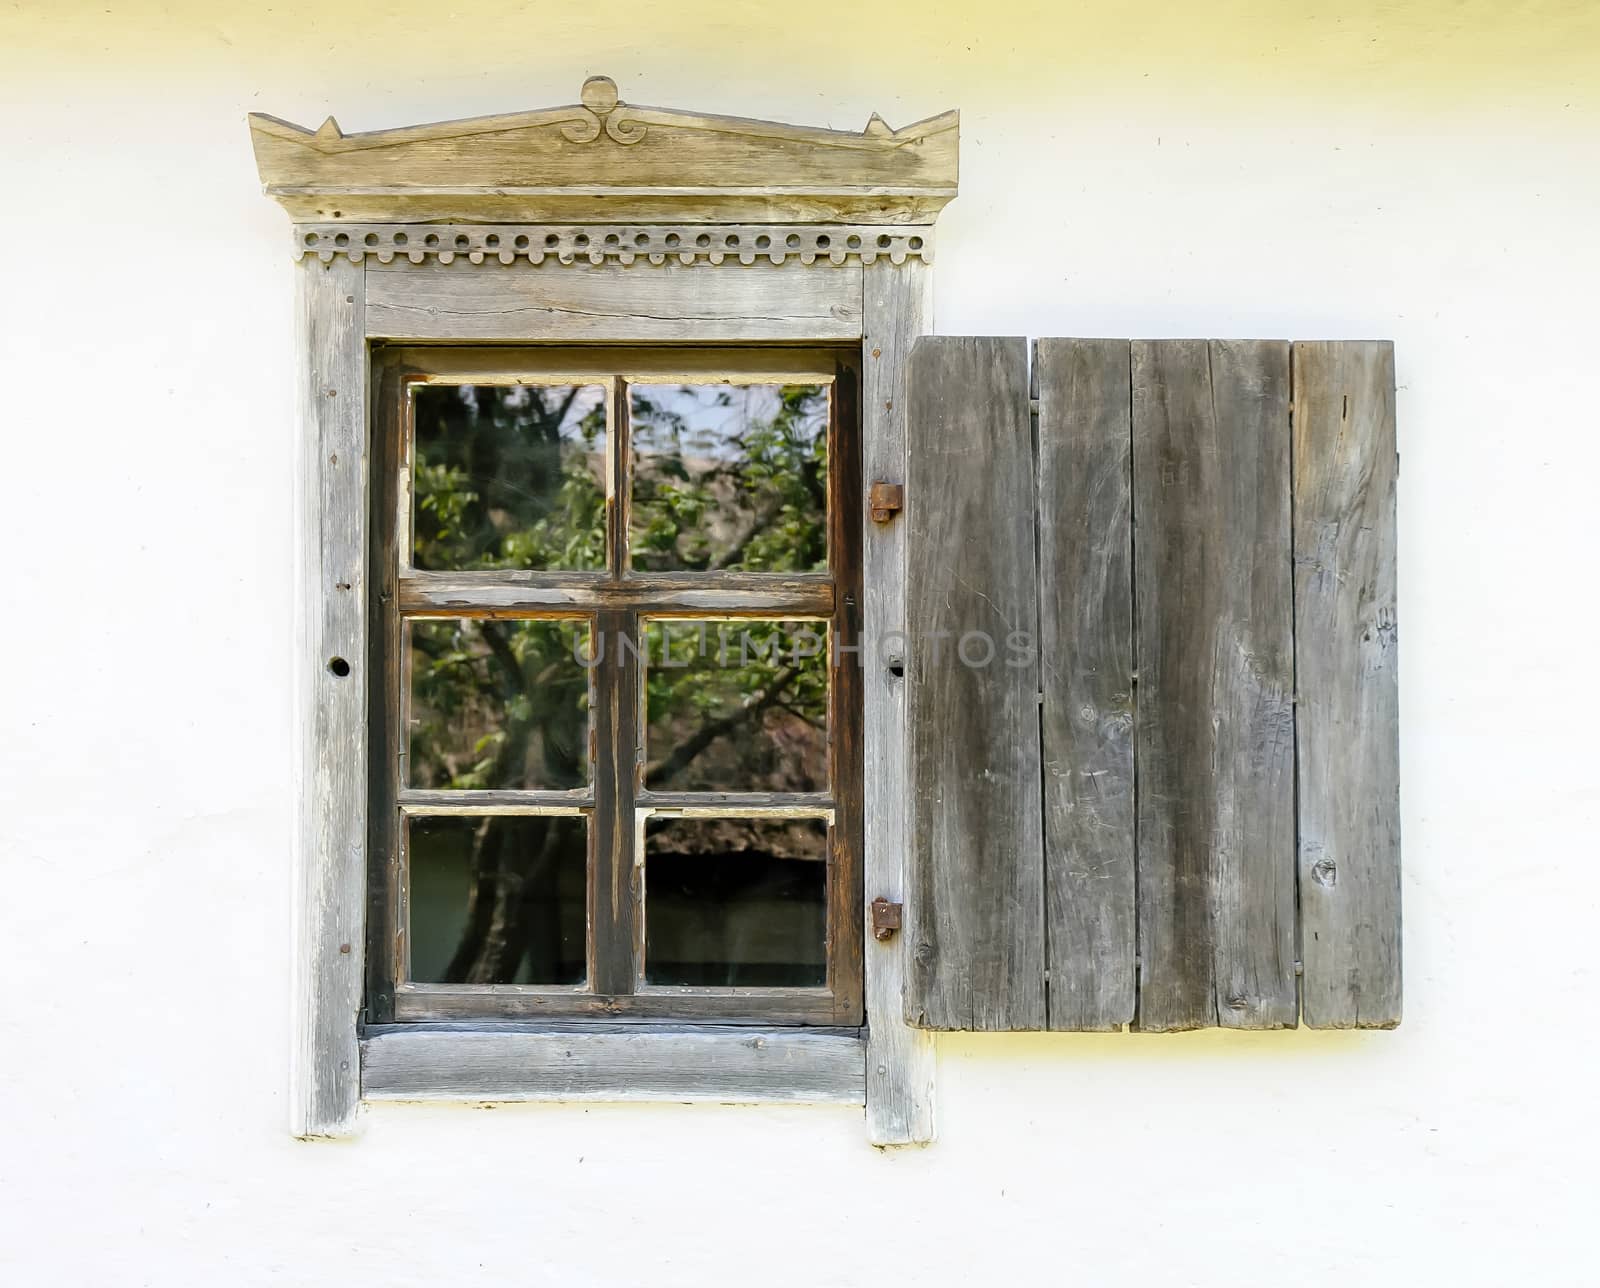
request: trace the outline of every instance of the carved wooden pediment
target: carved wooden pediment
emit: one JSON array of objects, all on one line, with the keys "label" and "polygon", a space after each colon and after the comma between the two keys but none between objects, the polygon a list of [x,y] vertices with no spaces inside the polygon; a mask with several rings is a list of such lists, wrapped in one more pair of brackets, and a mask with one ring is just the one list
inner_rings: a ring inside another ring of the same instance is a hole
[{"label": "carved wooden pediment", "polygon": [[957,192],[959,116],[954,110],[895,131],[875,114],[860,133],[623,104],[611,79],[597,76],[585,82],[578,105],[348,135],[330,118],[315,132],[260,113],[249,118],[264,189],[299,222],[607,222],[927,224]]}]

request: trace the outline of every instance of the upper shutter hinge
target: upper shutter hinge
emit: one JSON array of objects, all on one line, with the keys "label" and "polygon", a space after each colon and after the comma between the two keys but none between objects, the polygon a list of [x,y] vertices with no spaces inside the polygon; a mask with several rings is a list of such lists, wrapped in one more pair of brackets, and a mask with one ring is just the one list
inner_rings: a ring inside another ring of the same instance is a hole
[{"label": "upper shutter hinge", "polygon": [[904,508],[904,490],[901,484],[875,480],[870,486],[868,499],[869,515],[874,523],[885,523]]}]

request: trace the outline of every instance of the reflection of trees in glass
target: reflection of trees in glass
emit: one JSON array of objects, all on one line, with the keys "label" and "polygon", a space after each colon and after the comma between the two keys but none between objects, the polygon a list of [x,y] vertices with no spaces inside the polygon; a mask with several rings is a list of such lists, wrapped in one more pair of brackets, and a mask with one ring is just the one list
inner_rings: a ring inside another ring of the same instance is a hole
[{"label": "reflection of trees in glass", "polygon": [[816,571],[827,567],[826,524],[828,389],[824,386],[636,386],[629,388],[634,467],[630,546],[633,568],[643,571],[689,570]]},{"label": "reflection of trees in glass", "polygon": [[595,387],[418,386],[415,390],[414,565],[420,569],[449,570],[504,568],[599,569],[606,566],[604,473],[605,419],[603,391]]},{"label": "reflection of trees in glass", "polygon": [[578,659],[588,656],[586,624],[561,621],[447,620],[416,620],[410,624],[412,685],[408,769],[410,786],[427,789],[562,789],[582,786],[588,781],[588,676]]},{"label": "reflection of trees in glass", "polygon": [[[639,571],[682,569],[790,572],[826,569],[827,388],[823,386],[768,387],[746,399],[746,390],[635,389],[631,405],[634,441],[643,447],[634,494],[633,566]],[[425,569],[601,569],[605,568],[604,405],[595,389],[427,386],[416,389],[415,566]],[[590,781],[587,676],[573,658],[581,623],[452,620],[412,622],[412,723],[408,736],[410,785],[436,789],[566,788]],[[732,623],[729,665],[649,668],[650,786],[664,790],[788,791],[825,790],[828,624]],[[557,982],[559,947],[538,942],[556,914],[548,904],[559,884],[554,867],[587,846],[584,818],[547,817],[532,831],[507,817],[477,819],[464,861],[469,875],[465,924],[442,982]],[[756,641],[776,634],[778,647],[740,657],[738,634],[747,630]],[[793,658],[794,631],[815,630],[818,656]],[[605,640],[605,666],[618,665],[618,642]],[[674,657],[699,642],[680,643],[674,627]],[[646,640],[654,663],[662,644]]]},{"label": "reflection of trees in glass", "polygon": [[827,622],[670,622],[651,622],[644,635],[650,664],[647,674],[646,786],[654,790],[812,792],[827,789],[827,696],[830,626]]}]

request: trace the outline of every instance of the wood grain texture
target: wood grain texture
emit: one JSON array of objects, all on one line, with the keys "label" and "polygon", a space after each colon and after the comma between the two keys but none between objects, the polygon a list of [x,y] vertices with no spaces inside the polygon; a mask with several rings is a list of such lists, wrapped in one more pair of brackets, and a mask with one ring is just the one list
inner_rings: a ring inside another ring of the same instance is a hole
[{"label": "wood grain texture", "polygon": [[907,523],[908,723],[913,870],[904,932],[913,953],[905,994],[907,1019],[922,1028],[965,1030],[1018,1030],[1044,1027],[1044,888],[1039,737],[1034,473],[1025,339],[923,337],[913,349],[909,370]]},{"label": "wood grain texture", "polygon": [[1304,1021],[1313,1028],[1389,1028],[1401,1020],[1401,927],[1396,554],[1395,376],[1393,346],[1385,341],[1295,344],[1293,466],[1300,898]]},{"label": "wood grain texture", "polygon": [[401,966],[407,955],[405,918],[402,909],[404,828],[398,803],[407,744],[405,729],[411,690],[402,625],[395,611],[400,545],[409,538],[409,523],[400,522],[401,479],[405,479],[404,496],[409,497],[409,478],[400,463],[409,457],[400,389],[401,371],[390,354],[379,350],[369,356],[371,411],[367,476],[368,527],[367,590],[368,653],[368,738],[369,760],[364,1023],[385,1023],[393,1018],[395,988],[403,977]]},{"label": "wood grain texture", "polygon": [[683,1101],[820,1103],[863,1103],[865,1043],[853,1032],[594,1025],[546,1032],[490,1029],[466,1030],[397,1025],[362,1041],[363,1093],[370,1100]]},{"label": "wood grain texture", "polygon": [[369,337],[420,340],[626,342],[852,341],[861,335],[861,265],[757,267],[592,265],[475,268],[469,264],[367,263],[366,333]]},{"label": "wood grain texture", "polygon": [[1136,734],[1140,967],[1139,1026],[1149,1032],[1210,1026],[1269,1029],[1296,1023],[1291,570],[1289,496],[1288,345],[1279,341],[1135,341],[1132,347],[1135,642],[1138,683]]},{"label": "wood grain texture", "polygon": [[291,244],[296,258],[314,256],[326,261],[337,256],[386,264],[396,261],[511,265],[632,263],[761,265],[873,263],[882,258],[898,265],[908,258],[932,259],[934,230],[928,225],[757,224],[753,225],[701,224],[436,224],[357,223],[341,222],[294,225]]},{"label": "wood grain texture", "polygon": [[[865,902],[881,897],[900,904],[906,899],[909,840],[906,693],[903,671],[904,646],[898,642],[906,627],[905,594],[906,523],[903,516],[887,524],[866,523],[863,534],[863,631],[864,865]],[[870,1141],[881,1146],[928,1143],[935,1135],[935,1053],[931,1034],[906,1025],[903,998],[910,942],[903,933],[881,942],[872,936],[869,913],[864,915],[862,929],[866,955],[865,992],[868,1038],[866,1117]],[[907,366],[914,341],[932,329],[931,277],[925,264],[909,262],[899,268],[881,262],[864,271],[863,409],[863,482],[903,482],[906,477]]]},{"label": "wood grain texture", "polygon": [[579,104],[346,135],[331,117],[314,131],[262,114],[250,115],[252,138],[263,188],[298,220],[328,219],[371,220],[470,218],[478,221],[568,219],[581,212],[607,220],[816,221],[914,222],[932,217],[956,193],[959,119],[953,111],[895,130],[874,114],[861,131],[841,131],[622,103],[610,78],[592,76],[583,86]]},{"label": "wood grain texture", "polygon": [[829,562],[834,578],[835,599],[830,611],[833,643],[829,650],[829,778],[835,806],[828,832],[828,979],[835,998],[835,1023],[859,1026],[864,1022],[864,864],[865,777],[863,723],[863,669],[860,664],[863,633],[863,529],[866,525],[861,446],[863,385],[860,354],[840,350],[831,406],[827,513]]},{"label": "wood grain texture", "polygon": [[[642,921],[640,917],[643,872],[638,862],[634,803],[639,761],[642,678],[637,667],[597,666],[594,671],[594,713],[591,733],[596,761],[595,790],[598,805],[590,826],[589,903],[588,913],[590,970],[593,992],[605,999],[633,993],[642,972]],[[593,622],[597,638],[607,640],[620,658],[639,645],[639,622],[626,611],[606,611],[597,615]]]},{"label": "wood grain texture", "polygon": [[367,827],[366,416],[366,351],[361,329],[363,273],[356,265],[310,263],[297,271],[297,311],[303,361],[299,395],[301,448],[298,467],[297,536],[298,550],[296,728],[298,799],[293,1006],[294,1035],[290,1095],[291,1132],[302,1137],[342,1135],[353,1129],[359,1096],[358,1013],[361,1005]]},{"label": "wood grain texture", "polygon": [[546,576],[540,582],[511,574],[412,572],[399,580],[399,601],[403,613],[436,613],[483,618],[524,615],[529,611],[581,618],[610,609],[644,613],[702,613],[710,617],[757,612],[766,615],[823,616],[833,609],[834,587],[826,576],[784,577],[765,574],[720,574],[720,584],[709,576],[698,582],[657,576],[648,582],[608,582],[600,578]]},{"label": "wood grain texture", "polygon": [[581,987],[549,988],[508,985],[407,985],[396,990],[392,1019],[403,1022],[504,1021],[542,1022],[561,1018],[653,1020],[761,1027],[777,1026],[836,1027],[836,998],[829,988],[740,988],[649,986],[635,983],[632,993],[605,995],[588,992]]},{"label": "wood grain texture", "polygon": [[1133,713],[1130,348],[1127,340],[1045,339],[1037,343],[1034,369],[1038,406],[1041,725],[1048,932],[1048,1008],[1050,1029],[1111,1030],[1134,1020],[1136,989],[1135,856]]}]

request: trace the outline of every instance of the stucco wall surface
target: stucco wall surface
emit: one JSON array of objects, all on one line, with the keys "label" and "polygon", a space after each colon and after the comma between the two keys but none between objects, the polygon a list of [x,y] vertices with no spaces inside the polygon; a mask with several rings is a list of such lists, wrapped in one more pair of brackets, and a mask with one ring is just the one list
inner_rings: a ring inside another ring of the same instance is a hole
[{"label": "stucco wall surface", "polygon": [[[5,615],[0,648],[0,1279],[9,1284],[962,1284],[1592,1283],[1596,891],[1595,481],[1600,474],[1595,305],[1600,276],[1600,7],[1580,3],[1112,4],[845,5],[402,3],[21,3],[0,5],[0,483]],[[563,102],[594,72],[616,77],[627,100],[844,127],[963,109],[963,193],[941,223],[936,307],[942,332],[1045,335],[1393,337],[1398,351],[1407,1019],[1396,1033],[941,1038],[939,1143],[927,1150],[875,1153],[852,1110],[702,1107],[379,1108],[352,1144],[301,1145],[284,1134],[289,901],[292,320],[285,218],[258,193],[243,117],[250,109],[355,130]]]}]

